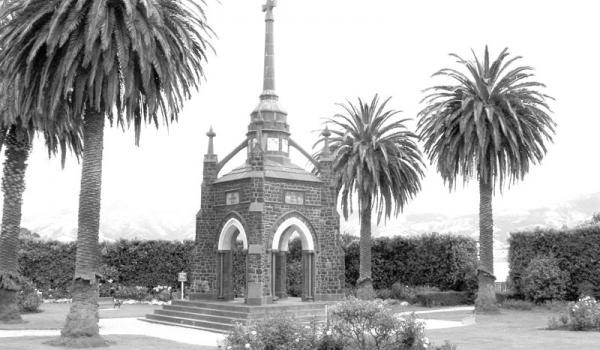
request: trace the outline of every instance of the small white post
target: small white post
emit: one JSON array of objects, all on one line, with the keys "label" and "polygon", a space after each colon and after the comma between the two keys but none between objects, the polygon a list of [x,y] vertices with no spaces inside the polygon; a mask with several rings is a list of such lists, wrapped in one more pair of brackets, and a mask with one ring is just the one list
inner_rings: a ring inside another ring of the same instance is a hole
[{"label": "small white post", "polygon": [[184,284],[187,280],[187,274],[183,271],[179,273],[178,274],[178,281],[182,282],[181,283],[181,300],[185,299],[184,298]]}]

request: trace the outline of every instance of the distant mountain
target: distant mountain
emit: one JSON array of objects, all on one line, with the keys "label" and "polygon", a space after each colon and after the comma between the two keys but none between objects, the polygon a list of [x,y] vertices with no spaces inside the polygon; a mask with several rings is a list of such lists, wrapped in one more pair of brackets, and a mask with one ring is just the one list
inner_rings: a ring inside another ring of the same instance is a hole
[{"label": "distant mountain", "polygon": [[[126,202],[103,204],[100,236],[102,240],[133,239],[157,239],[174,240],[193,239],[195,235],[195,213],[174,209],[172,211],[159,213],[141,209],[130,208]],[[600,193],[595,193],[570,200],[565,203],[526,210],[506,212],[499,211],[494,212],[495,248],[495,266],[497,277],[501,279],[507,275],[507,240],[510,232],[525,230],[537,227],[553,227],[574,226],[590,219],[594,213],[600,212]],[[465,235],[478,239],[478,213],[460,216],[448,216],[438,213],[405,214],[397,219],[390,220],[386,224],[373,228],[374,236],[413,235],[434,232]],[[63,210],[58,215],[51,217],[40,216],[23,218],[23,226],[38,234],[44,239],[54,239],[64,241],[76,240],[77,217],[71,211]],[[342,222],[342,232],[359,235],[359,227],[355,216],[347,222]]]}]

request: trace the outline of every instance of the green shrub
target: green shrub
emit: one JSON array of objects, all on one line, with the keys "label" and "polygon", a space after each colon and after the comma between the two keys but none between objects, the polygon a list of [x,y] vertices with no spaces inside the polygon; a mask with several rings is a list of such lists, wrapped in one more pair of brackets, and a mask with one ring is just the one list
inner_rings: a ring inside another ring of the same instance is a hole
[{"label": "green shrub", "polygon": [[576,303],[571,302],[558,316],[550,318],[548,326],[549,329],[567,329],[575,331],[586,331],[591,330],[600,331],[600,303],[593,298],[588,296],[580,298]]},{"label": "green shrub", "polygon": [[38,290],[36,289],[34,284],[30,281],[25,278],[21,280],[21,289],[18,293],[17,298],[17,303],[21,312],[24,313],[35,313],[40,312],[40,307],[43,302],[42,296],[38,294]]},{"label": "green shrub", "polygon": [[447,291],[439,291],[437,292],[431,292],[417,293],[416,298],[417,302],[423,306],[427,307],[444,306],[453,306],[458,305],[471,304],[472,302],[471,294],[469,292]]},{"label": "green shrub", "polygon": [[114,296],[116,299],[127,300],[129,299],[141,301],[145,300],[149,295],[148,288],[141,286],[120,286],[115,290]]},{"label": "green shrub", "polygon": [[535,257],[529,264],[523,273],[522,284],[522,291],[526,299],[537,303],[541,303],[550,300],[561,300],[565,297],[566,291],[566,281],[568,277],[559,267],[556,259],[547,257]]},{"label": "green shrub", "polygon": [[257,321],[247,326],[240,324],[235,325],[233,330],[226,336],[225,341],[226,348],[234,350],[239,349],[256,349],[273,350],[277,349],[296,350],[309,350],[320,349],[324,345],[323,349],[341,349],[334,346],[339,343],[332,338],[323,345],[322,338],[325,333],[317,323],[313,322],[309,325],[305,325],[295,320],[293,316],[281,315],[277,315],[271,318]]},{"label": "green shrub", "polygon": [[416,320],[414,313],[405,319],[399,318],[381,302],[360,300],[355,298],[349,298],[331,307],[331,328],[334,334],[344,341],[352,349],[407,349],[426,349],[426,339],[424,335],[424,325]]},{"label": "green shrub", "polygon": [[523,282],[524,272],[531,261],[538,256],[551,256],[555,258],[561,270],[568,274],[566,289],[566,300],[575,300],[583,294],[591,293],[595,298],[600,298],[600,261],[597,257],[600,250],[600,225],[588,225],[581,227],[558,230],[537,229],[533,231],[512,233],[509,240],[509,265],[510,269],[509,278],[517,294],[523,296]]},{"label": "green shrub", "polygon": [[376,298],[384,300],[393,298],[392,297],[392,291],[389,289],[383,289],[379,290],[375,290]]},{"label": "green shrub", "polygon": [[496,299],[498,303],[502,303],[510,299],[516,299],[515,294],[511,292],[497,292],[496,295]]},{"label": "green shrub", "polygon": [[434,292],[438,292],[441,290],[437,287],[425,286],[418,286],[414,287],[403,284],[399,282],[395,282],[392,286],[391,294],[394,299],[406,301],[412,304],[417,303],[417,294],[422,293]]}]

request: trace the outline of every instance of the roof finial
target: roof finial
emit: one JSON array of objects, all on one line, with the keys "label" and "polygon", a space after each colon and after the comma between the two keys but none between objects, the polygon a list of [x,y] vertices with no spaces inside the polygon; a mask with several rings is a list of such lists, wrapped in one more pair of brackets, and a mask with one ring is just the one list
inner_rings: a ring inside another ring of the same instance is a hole
[{"label": "roof finial", "polygon": [[331,154],[330,149],[329,137],[331,136],[331,131],[330,133],[327,123],[325,127],[325,128],[321,134],[324,138],[324,145],[322,153],[323,156],[328,156]]},{"label": "roof finial", "polygon": [[213,127],[211,125],[209,130],[206,134],[209,138],[208,153],[206,154],[211,155],[215,154],[214,153],[213,139],[216,135],[217,134],[213,131]]},{"label": "roof finial", "polygon": [[265,48],[264,71],[263,94],[274,94],[275,86],[275,78],[274,55],[274,28],[273,21],[274,23],[273,8],[278,5],[276,0],[267,0],[266,4],[262,8],[265,13],[266,30],[265,39]]}]

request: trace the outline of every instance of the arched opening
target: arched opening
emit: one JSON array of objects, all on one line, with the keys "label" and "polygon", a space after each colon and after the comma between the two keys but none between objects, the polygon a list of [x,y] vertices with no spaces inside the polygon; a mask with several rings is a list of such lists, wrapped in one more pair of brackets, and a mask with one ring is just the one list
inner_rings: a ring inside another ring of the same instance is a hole
[{"label": "arched opening", "polygon": [[310,301],[314,300],[315,262],[315,245],[311,231],[303,221],[297,218],[293,217],[284,221],[277,229],[274,236],[272,248],[272,288],[273,296],[278,299],[284,299],[288,297],[288,290],[289,282],[287,277],[290,272],[287,265],[289,245],[292,240],[297,237],[301,243],[301,279],[300,296],[303,301]]},{"label": "arched opening", "polygon": [[225,300],[232,300],[237,297],[246,297],[246,260],[248,245],[246,233],[240,221],[234,218],[230,218],[225,224],[220,232],[218,244],[217,277],[217,283],[218,289],[217,298]]}]

